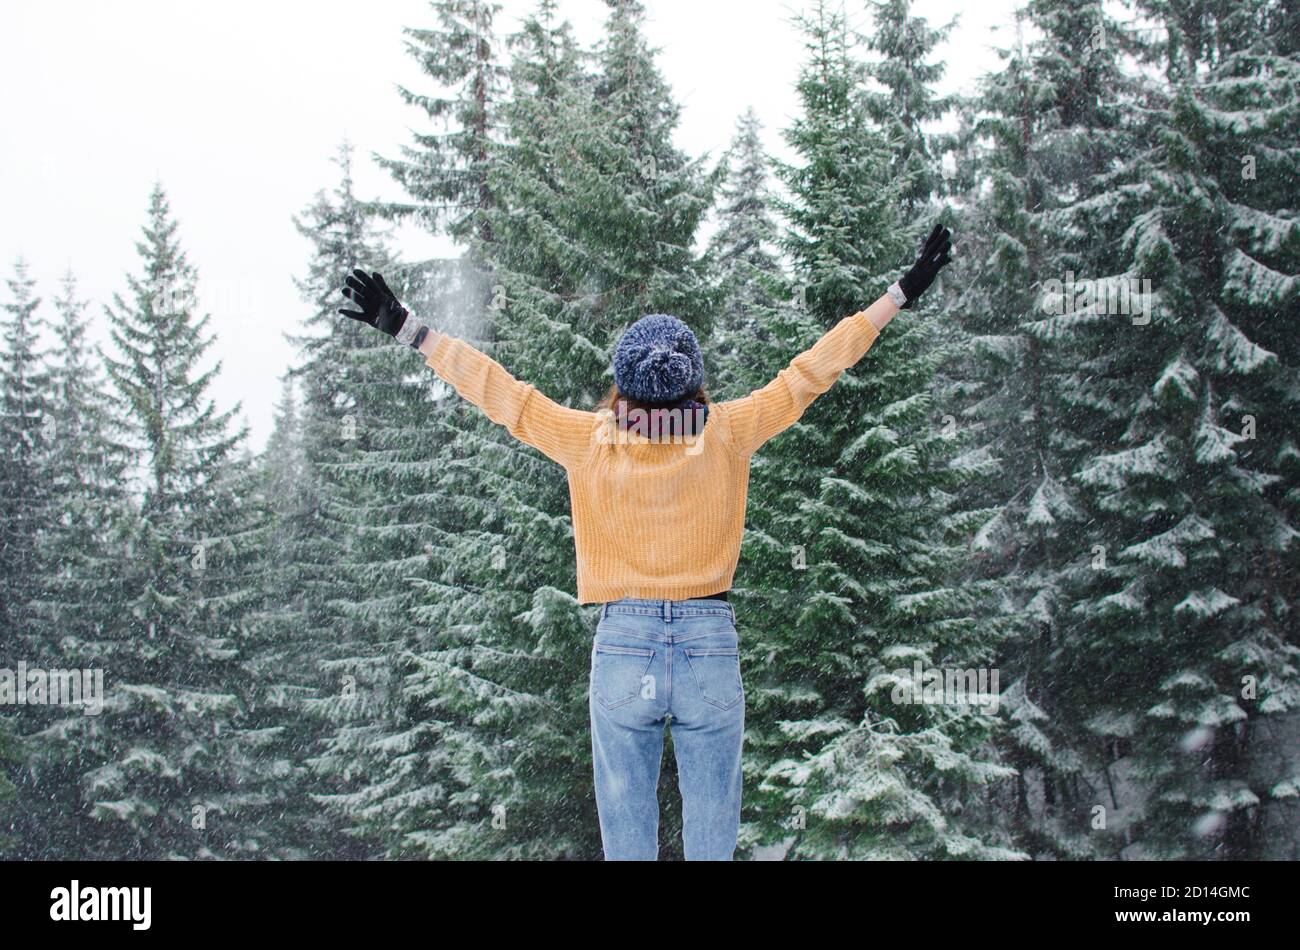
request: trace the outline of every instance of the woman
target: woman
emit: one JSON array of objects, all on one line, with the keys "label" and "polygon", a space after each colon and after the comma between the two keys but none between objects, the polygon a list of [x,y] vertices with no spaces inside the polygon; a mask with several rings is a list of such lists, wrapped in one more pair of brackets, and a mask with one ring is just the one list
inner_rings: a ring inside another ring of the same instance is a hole
[{"label": "woman", "polygon": [[702,390],[703,364],[697,340],[686,325],[670,315],[647,315],[625,330],[614,353],[615,391],[599,413],[560,406],[465,342],[429,329],[401,305],[380,275],[355,271],[343,293],[362,309],[340,311],[418,349],[435,372],[497,423],[565,468],[570,486],[580,603],[603,603],[593,645],[589,698],[596,797],[605,859],[656,859],[658,814],[656,791],[666,722],[672,732],[683,805],[683,841],[686,860],[731,860],[740,820],[744,703],[734,611],[727,596],[739,558],[751,455],[764,443],[794,423],[810,403],[862,357],[898,310],[912,305],[949,261],[950,232],[936,224],[914,266],[868,309],[844,318],[767,385],[747,396],[709,406]]}]

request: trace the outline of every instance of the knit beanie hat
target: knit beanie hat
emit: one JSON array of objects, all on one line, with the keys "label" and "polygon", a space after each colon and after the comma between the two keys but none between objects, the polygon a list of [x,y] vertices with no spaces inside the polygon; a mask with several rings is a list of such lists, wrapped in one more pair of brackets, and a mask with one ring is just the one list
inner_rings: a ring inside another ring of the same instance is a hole
[{"label": "knit beanie hat", "polygon": [[703,384],[703,359],[696,337],[689,327],[678,318],[664,314],[653,314],[640,318],[626,330],[618,342],[614,356],[614,379],[619,392],[633,399],[648,403],[673,403],[694,395]]}]

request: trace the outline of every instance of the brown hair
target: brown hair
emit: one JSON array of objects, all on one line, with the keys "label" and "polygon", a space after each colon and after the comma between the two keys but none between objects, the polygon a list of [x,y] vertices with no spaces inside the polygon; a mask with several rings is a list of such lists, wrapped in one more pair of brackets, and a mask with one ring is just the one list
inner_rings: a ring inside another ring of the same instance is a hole
[{"label": "brown hair", "polygon": [[[607,409],[617,413],[619,401],[625,402],[628,412],[634,409],[640,409],[647,412],[656,409],[672,408],[680,403],[655,403],[643,402],[623,395],[615,384],[611,386],[607,394],[596,405],[596,410]],[[706,405],[710,402],[702,386],[693,396],[689,397],[690,400]]]}]

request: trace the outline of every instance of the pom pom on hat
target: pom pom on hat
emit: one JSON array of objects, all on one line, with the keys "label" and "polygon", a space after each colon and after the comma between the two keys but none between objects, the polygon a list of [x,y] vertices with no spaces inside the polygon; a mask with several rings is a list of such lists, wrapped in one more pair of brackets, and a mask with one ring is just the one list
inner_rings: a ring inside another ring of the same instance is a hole
[{"label": "pom pom on hat", "polygon": [[614,356],[614,382],[621,393],[638,401],[650,403],[673,403],[694,395],[703,384],[703,359],[696,337],[689,327],[678,318],[664,314],[653,314],[640,318],[628,328],[618,342]]}]

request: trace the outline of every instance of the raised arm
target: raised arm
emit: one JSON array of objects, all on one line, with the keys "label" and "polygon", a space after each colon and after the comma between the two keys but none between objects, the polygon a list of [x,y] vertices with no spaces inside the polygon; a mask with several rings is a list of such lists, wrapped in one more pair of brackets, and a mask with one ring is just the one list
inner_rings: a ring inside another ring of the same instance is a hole
[{"label": "raised arm", "polygon": [[579,464],[593,447],[596,414],[562,406],[547,397],[532,385],[516,379],[494,360],[464,341],[430,330],[418,348],[426,358],[426,364],[463,397],[484,411],[493,422],[504,426],[511,435],[568,468]]},{"label": "raised arm", "polygon": [[769,384],[745,397],[721,403],[718,407],[727,420],[733,447],[743,455],[751,454],[767,441],[795,423],[814,400],[829,389],[843,372],[861,359],[899,309],[911,307],[915,301],[932,283],[939,270],[950,261],[951,233],[937,223],[926,241],[915,265],[881,297],[865,310],[844,318],[809,349],[798,356]]},{"label": "raised arm", "polygon": [[829,389],[843,371],[858,362],[875,341],[879,333],[899,308],[886,294],[866,310],[844,318],[809,349],[799,355],[768,384],[744,397],[721,403],[718,407],[728,421],[732,445],[743,455],[751,454],[767,441],[795,423],[814,399]]},{"label": "raised arm", "polygon": [[464,398],[481,408],[492,421],[504,426],[511,434],[567,468],[582,462],[593,443],[596,414],[562,407],[542,394],[533,386],[515,379],[498,363],[469,344],[426,327],[399,302],[379,273],[367,274],[358,268],[348,279],[343,294],[360,306],[361,310],[339,310],[341,314],[375,327],[423,353],[429,366]]}]

